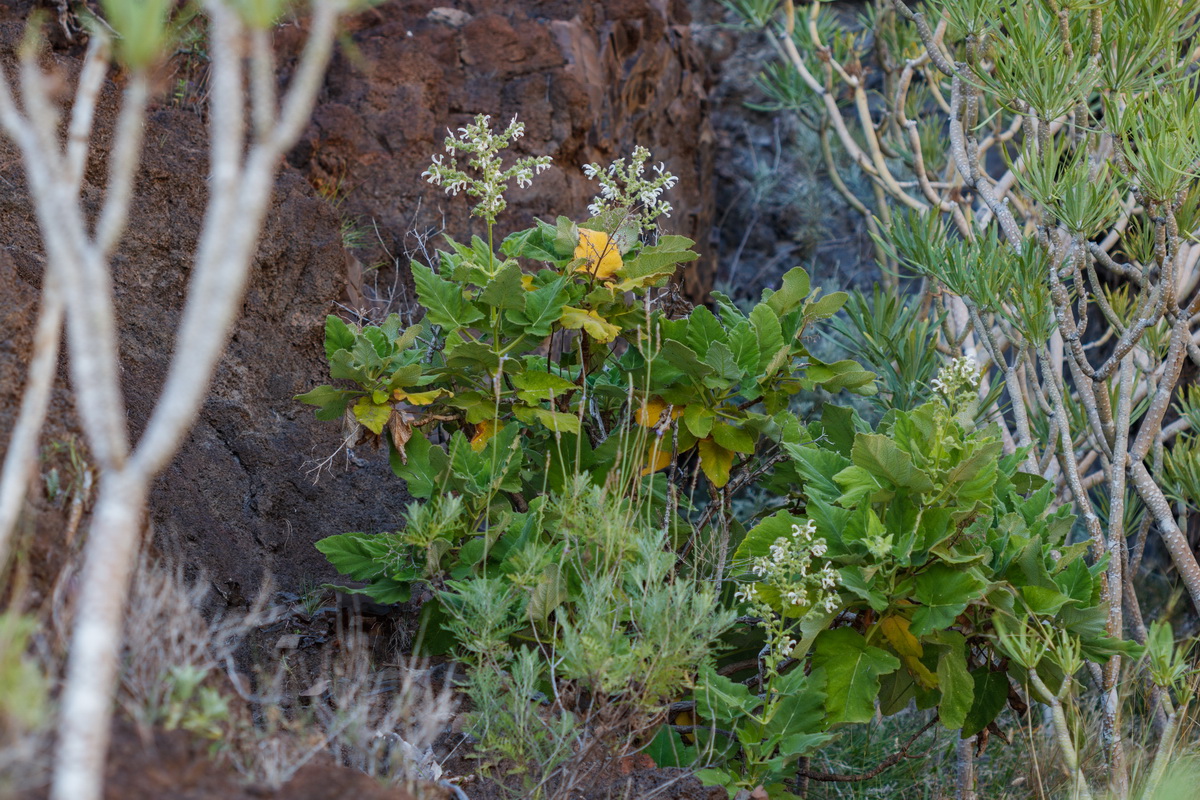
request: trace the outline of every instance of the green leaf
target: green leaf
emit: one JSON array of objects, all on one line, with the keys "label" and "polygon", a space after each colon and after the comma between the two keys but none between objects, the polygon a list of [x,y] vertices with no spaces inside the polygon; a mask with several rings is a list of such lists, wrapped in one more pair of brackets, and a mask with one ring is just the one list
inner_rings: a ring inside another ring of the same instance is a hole
[{"label": "green leaf", "polygon": [[993,672],[985,667],[974,670],[971,674],[973,682],[972,704],[963,721],[961,736],[967,738],[980,732],[999,715],[1008,700],[1009,682],[1006,672]]},{"label": "green leaf", "polygon": [[[559,257],[557,253],[553,252],[553,239],[547,242],[546,231],[540,224],[536,227],[512,233],[503,240],[500,246],[501,253],[509,257],[515,258],[520,257],[545,262],[555,262]],[[554,234],[556,229],[550,228],[549,233]]]},{"label": "green leaf", "polygon": [[766,303],[755,306],[750,315],[750,321],[757,337],[758,349],[758,370],[763,371],[778,352],[784,349],[784,342],[778,314]]},{"label": "green leaf", "polygon": [[693,309],[687,320],[687,332],[686,343],[700,358],[704,358],[713,342],[724,342],[726,338],[725,331],[721,324],[708,308],[701,305]]},{"label": "green leaf", "polygon": [[819,385],[831,393],[844,389],[866,396],[874,395],[877,391],[874,382],[877,376],[872,372],[865,370],[854,360],[845,360],[829,364],[813,359],[811,359],[804,377],[814,385]]},{"label": "green leaf", "polygon": [[712,430],[715,418],[715,411],[697,402],[686,406],[683,414],[685,425],[690,433],[700,439],[707,438]]},{"label": "green leaf", "polygon": [[726,449],[737,453],[748,454],[753,454],[757,443],[756,438],[746,429],[723,423],[716,423],[712,430],[712,438],[717,444]]},{"label": "green leaf", "polygon": [[511,322],[522,327],[527,335],[540,339],[550,335],[553,326],[561,317],[566,296],[564,289],[567,280],[564,276],[559,278],[533,291],[524,293],[524,310],[511,309],[506,312],[506,318]]},{"label": "green leaf", "polygon": [[340,390],[328,385],[321,385],[304,394],[296,395],[293,399],[309,405],[320,406],[315,413],[317,419],[324,421],[330,421],[339,419],[344,415],[346,406],[351,398],[357,393],[350,390]]},{"label": "green leaf", "polygon": [[923,636],[935,630],[945,629],[954,623],[955,618],[964,611],[968,604],[980,596],[987,585],[969,572],[956,570],[939,562],[917,576],[913,597],[922,604],[913,614],[911,630],[914,635]]},{"label": "green leaf", "polygon": [[972,707],[974,699],[974,680],[968,671],[965,656],[965,641],[961,634],[954,633],[951,639],[944,635],[940,639],[949,645],[944,650],[938,662],[937,672],[941,698],[938,708],[940,722],[951,730],[963,727],[967,715]]},{"label": "green leaf", "polygon": [[825,403],[822,410],[821,422],[824,439],[829,443],[836,452],[845,457],[850,457],[856,435],[855,414],[853,409]]},{"label": "green leaf", "polygon": [[661,357],[687,376],[696,380],[700,380],[712,373],[712,368],[699,360],[694,350],[674,339],[663,342],[660,352]]},{"label": "green leaf", "polygon": [[447,328],[456,328],[465,327],[483,318],[483,314],[464,298],[461,287],[444,279],[422,264],[414,262],[412,266],[412,273],[419,301],[426,311],[426,317],[430,323]]},{"label": "green leaf", "polygon": [[497,309],[523,309],[525,304],[525,292],[521,282],[522,272],[516,262],[510,262],[501,268],[500,272],[488,284],[479,295],[479,301]]},{"label": "green leaf", "polygon": [[834,292],[806,305],[803,314],[805,321],[824,319],[832,316],[845,305],[849,297],[845,292]]},{"label": "green leaf", "polygon": [[827,724],[847,722],[868,722],[875,714],[874,701],[880,690],[879,677],[900,668],[900,661],[887,651],[868,645],[862,635],[850,627],[824,631],[817,638],[812,661],[813,669],[823,668],[827,676],[826,693]]},{"label": "green leaf", "polygon": [[355,335],[345,322],[335,315],[328,315],[326,319],[325,334],[325,350],[327,358],[331,360],[335,352],[344,349],[348,350],[354,345]]},{"label": "green leaf", "polygon": [[638,255],[624,265],[621,274],[627,278],[643,279],[650,276],[668,276],[675,272],[675,265],[696,260],[700,256],[696,252],[690,249],[695,243],[686,237],[674,235],[661,236],[656,246],[643,248]]},{"label": "green leaf", "polygon": [[681,734],[664,724],[659,729],[655,737],[646,747],[643,752],[650,757],[658,768],[669,768],[690,767],[698,760],[698,751],[696,747],[685,745]]},{"label": "green leaf", "polygon": [[808,295],[810,291],[810,280],[807,272],[802,267],[795,267],[783,275],[781,282],[781,286],[777,291],[764,290],[762,299],[778,316],[782,316],[800,305]]},{"label": "green leaf", "polygon": [[386,576],[382,576],[372,581],[367,587],[351,587],[329,584],[323,584],[323,588],[330,588],[347,595],[364,595],[381,604],[390,605],[405,603],[411,599],[412,589],[412,582],[396,580]]},{"label": "green leaf", "polygon": [[358,399],[353,408],[353,413],[356,419],[365,427],[377,435],[381,434],[392,413],[390,404],[375,404],[371,397],[363,396]]},{"label": "green leaf", "polygon": [[888,608],[889,602],[886,595],[876,589],[873,584],[866,579],[860,566],[852,565],[839,569],[840,581],[843,588],[867,602],[874,611],[881,612]]},{"label": "green leaf", "polygon": [[717,341],[711,344],[702,361],[713,368],[713,373],[705,377],[705,384],[711,388],[722,389],[735,384],[741,380],[742,373],[732,352],[724,342]]},{"label": "green leaf", "polygon": [[875,476],[886,480],[896,487],[907,488],[917,492],[933,491],[934,486],[930,478],[915,466],[910,455],[899,449],[889,437],[879,434],[858,434],[851,451],[851,459],[854,464],[866,470]]},{"label": "green leaf", "polygon": [[524,372],[510,376],[511,383],[518,389],[517,395],[524,403],[534,404],[550,401],[564,396],[579,388],[570,381],[557,375],[535,369],[529,369]]},{"label": "green leaf", "polygon": [[757,696],[752,694],[746,686],[720,675],[709,665],[705,665],[700,668],[694,693],[697,713],[701,719],[722,722],[736,722],[756,708],[760,702]]},{"label": "green leaf", "polygon": [[326,537],[315,542],[316,549],[326,556],[331,565],[341,574],[357,581],[371,581],[385,573],[385,562],[382,556],[386,552],[384,544],[372,536],[364,533],[346,533]]},{"label": "green leaf", "polygon": [[566,433],[577,434],[580,430],[580,425],[578,417],[572,414],[535,407],[532,411],[533,416],[547,428],[557,433]]},{"label": "green leaf", "polygon": [[746,533],[736,550],[733,557],[734,562],[765,556],[769,554],[769,548],[780,537],[790,538],[793,525],[803,525],[804,519],[793,516],[786,511],[780,511],[758,523]]},{"label": "green leaf", "polygon": [[[789,737],[799,734],[811,734],[820,732],[823,727],[825,694],[809,680],[805,680],[794,691],[790,691],[780,699],[769,719],[765,721],[764,729],[767,736]],[[803,668],[799,666],[798,670],[803,675]]]}]

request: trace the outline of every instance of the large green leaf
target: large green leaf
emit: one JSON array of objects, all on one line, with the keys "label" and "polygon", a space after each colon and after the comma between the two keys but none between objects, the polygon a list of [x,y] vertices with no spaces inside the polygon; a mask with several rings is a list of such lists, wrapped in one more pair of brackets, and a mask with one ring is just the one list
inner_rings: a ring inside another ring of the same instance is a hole
[{"label": "large green leaf", "polygon": [[817,637],[812,661],[813,669],[824,669],[827,677],[826,692],[827,724],[847,722],[867,722],[875,715],[874,701],[880,690],[879,677],[900,668],[900,661],[888,651],[868,645],[862,635],[850,627],[825,631]]},{"label": "large green leaf", "polygon": [[696,687],[694,691],[697,712],[701,719],[725,723],[737,721],[754,710],[760,703],[758,697],[752,694],[746,686],[718,674],[711,666],[705,665],[700,668]]},{"label": "large green leaf", "polygon": [[326,537],[317,541],[314,546],[324,555],[339,573],[357,581],[370,581],[384,574],[386,568],[383,556],[386,551],[384,544],[375,537],[364,533],[346,533]]},{"label": "large green leaf", "polygon": [[522,283],[522,271],[515,262],[510,262],[503,266],[497,276],[490,281],[478,297],[481,303],[500,309],[523,309],[525,304],[524,297],[525,293]]},{"label": "large green leaf", "polygon": [[419,301],[426,311],[426,317],[430,323],[447,328],[465,327],[483,318],[482,312],[464,298],[461,287],[444,279],[427,266],[413,262],[412,273]]},{"label": "large green leaf", "polygon": [[972,736],[983,730],[1003,709],[1007,701],[1009,689],[1009,680],[1006,672],[992,672],[987,667],[972,671],[973,689],[971,706],[963,721],[961,734],[964,738]]},{"label": "large green leaf", "polygon": [[735,552],[734,562],[768,555],[770,546],[780,537],[791,538],[792,526],[802,524],[802,519],[791,515],[786,511],[780,511],[761,521],[747,532]]},{"label": "large green leaf", "polygon": [[512,383],[518,390],[518,397],[524,402],[532,404],[549,401],[563,396],[579,388],[574,383],[562,377],[544,371],[533,369],[529,369],[524,372],[509,377]]},{"label": "large green leaf", "polygon": [[715,342],[726,342],[726,334],[722,325],[706,306],[697,306],[691,313],[687,319],[688,325],[686,343],[702,360],[707,355],[710,346]]},{"label": "large green leaf", "polygon": [[566,298],[565,288],[567,278],[560,277],[555,280],[533,291],[524,293],[524,309],[509,309],[506,313],[506,318],[511,322],[522,327],[527,335],[540,339],[549,335],[555,323],[561,318]]},{"label": "large green leaf", "polygon": [[941,563],[937,563],[917,576],[913,596],[922,605],[914,611],[911,628],[912,633],[917,636],[923,636],[933,631],[945,629],[954,623],[956,617],[963,612],[969,603],[977,599],[986,587],[985,583],[967,571],[960,571]]},{"label": "large green leaf", "polygon": [[938,708],[940,722],[951,730],[962,727],[974,700],[974,680],[968,671],[965,653],[965,638],[956,632],[944,632],[938,640],[946,645],[939,659],[937,668],[938,684],[941,690],[941,697]]},{"label": "large green leaf", "polygon": [[914,465],[911,456],[897,447],[891,439],[881,434],[860,434],[856,437],[851,453],[851,459],[854,464],[866,470],[875,476],[886,480],[896,487],[907,488],[917,492],[933,491],[934,486],[929,477]]}]

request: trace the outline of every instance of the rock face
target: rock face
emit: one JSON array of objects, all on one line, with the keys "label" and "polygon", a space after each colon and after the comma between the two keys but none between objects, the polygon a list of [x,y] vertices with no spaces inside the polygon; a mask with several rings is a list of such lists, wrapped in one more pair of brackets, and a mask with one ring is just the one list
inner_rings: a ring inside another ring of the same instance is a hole
[{"label": "rock face", "polygon": [[[346,297],[347,267],[339,212],[311,188],[337,185],[342,211],[375,220],[389,251],[403,253],[406,232],[418,224],[466,230],[469,211],[463,197],[448,199],[418,179],[448,126],[457,126],[477,112],[524,119],[529,127],[520,151],[553,154],[559,167],[527,192],[513,188],[508,230],[538,215],[567,214],[581,219],[593,190],[578,168],[646,145],[682,179],[672,199],[678,209],[668,229],[705,241],[712,216],[711,148],[698,62],[685,28],[686,12],[666,2],[463,2],[453,8],[419,0],[388,3],[351,20],[352,49],[338,56],[312,126],[282,172],[255,262],[242,314],[199,420],[152,493],[150,519],[158,549],[208,576],[232,605],[252,596],[267,571],[288,589],[329,579],[333,574],[312,542],[346,530],[382,531],[400,526],[408,496],[381,456],[365,452],[353,463],[339,455],[315,485],[305,466],[338,451],[339,427],[316,421],[292,396],[328,379],[321,344],[323,319]],[[189,111],[163,105],[151,112],[130,229],[113,264],[121,337],[123,376],[131,433],[138,436],[165,377],[207,194],[204,121]],[[27,364],[43,267],[40,239],[16,150],[0,136],[0,324],[0,449],[12,431]],[[101,106],[83,193],[97,207],[106,173],[105,154],[116,106],[115,87],[107,87]],[[46,441],[78,433],[65,366],[53,399]],[[0,6],[0,60],[7,63],[33,1]],[[286,26],[276,36],[284,65],[303,39]],[[49,55],[68,73],[78,69],[78,52],[65,48]],[[703,289],[703,271],[693,271],[693,293]]]},{"label": "rock face", "polygon": [[526,124],[526,135],[513,150],[519,154],[552,155],[557,167],[539,177],[528,191],[511,187],[508,209],[497,223],[502,234],[531,224],[533,217],[563,214],[581,221],[597,187],[579,171],[582,163],[610,161],[643,144],[681,180],[669,199],[677,209],[662,228],[698,240],[703,259],[685,273],[686,292],[696,301],[709,290],[715,266],[707,248],[715,204],[711,182],[714,138],[706,114],[705,69],[687,26],[691,16],[681,0],[466,0],[393,0],[354,18],[349,25],[354,46],[337,56],[308,133],[289,159],[315,185],[345,198],[341,210],[358,219],[373,245],[364,259],[381,260],[411,252],[417,243],[411,231],[479,231],[481,223],[469,219],[468,197],[448,197],[419,178],[434,152],[441,152],[447,128],[456,129],[480,113],[501,125],[517,114]]}]

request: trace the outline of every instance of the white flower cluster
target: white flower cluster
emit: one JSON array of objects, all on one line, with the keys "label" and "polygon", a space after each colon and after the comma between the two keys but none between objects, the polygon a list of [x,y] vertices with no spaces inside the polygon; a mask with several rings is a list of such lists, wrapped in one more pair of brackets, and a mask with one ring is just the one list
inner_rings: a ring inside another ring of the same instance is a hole
[{"label": "white flower cluster", "polygon": [[[499,153],[524,134],[524,123],[518,122],[515,115],[504,132],[494,133],[490,127],[491,116],[478,115],[473,122],[459,129],[458,136],[449,131],[444,146],[450,157],[447,162],[441,154],[433,155],[430,167],[421,175],[431,184],[443,186],[448,194],[456,195],[461,191],[480,200],[472,213],[486,219],[490,225],[507,205],[504,195],[510,180],[516,180],[519,187],[526,188],[531,185],[533,177],[551,166],[551,158],[547,156],[521,158],[504,171]],[[459,153],[470,155],[466,164],[480,174],[480,178],[473,178],[459,168],[456,158]]]},{"label": "white flower cluster", "polygon": [[979,384],[979,369],[976,360],[969,356],[963,356],[952,360],[950,364],[940,370],[938,376],[931,384],[932,388],[942,394],[951,403],[968,402],[974,399],[976,390]]},{"label": "white flower cluster", "polygon": [[[793,524],[790,537],[779,537],[769,548],[769,554],[753,560],[750,569],[757,580],[743,585],[734,595],[735,600],[752,604],[755,614],[762,619],[761,625],[767,633],[772,651],[779,657],[787,657],[797,642],[788,633],[790,626],[789,622],[819,608],[831,613],[838,608],[839,596],[836,590],[839,580],[837,572],[829,562],[817,568],[813,560],[823,557],[828,550],[825,538],[815,538],[816,526],[815,521],[809,520],[803,525]],[[760,587],[768,586],[777,591],[784,608],[776,609],[764,599]]]},{"label": "white flower cluster", "polygon": [[676,185],[678,178],[666,171],[663,162],[652,167],[653,177],[645,177],[647,163],[651,157],[650,150],[638,145],[634,150],[629,163],[623,158],[618,159],[605,170],[595,163],[585,165],[582,169],[588,178],[599,181],[600,192],[589,206],[589,211],[594,217],[606,212],[619,210],[636,220],[641,231],[652,232],[656,227],[655,220],[660,216],[669,217],[673,207],[667,202],[660,199],[662,194]]}]

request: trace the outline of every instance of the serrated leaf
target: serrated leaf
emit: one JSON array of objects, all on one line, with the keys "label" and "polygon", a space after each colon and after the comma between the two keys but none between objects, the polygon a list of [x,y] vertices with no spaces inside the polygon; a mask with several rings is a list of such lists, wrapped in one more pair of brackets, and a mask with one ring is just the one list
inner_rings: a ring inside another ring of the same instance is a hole
[{"label": "serrated leaf", "polygon": [[756,695],[751,694],[747,686],[720,675],[710,666],[705,665],[700,668],[694,693],[697,713],[703,719],[723,722],[738,721],[761,703]]},{"label": "serrated leaf", "polygon": [[718,341],[712,343],[702,361],[712,367],[712,374],[705,378],[705,384],[713,388],[725,388],[741,381],[742,373],[732,352],[724,342]]},{"label": "serrated leaf", "polygon": [[693,309],[687,320],[687,331],[686,344],[703,360],[713,342],[724,342],[726,337],[725,331],[722,325],[707,307],[701,305]]},{"label": "serrated leaf", "polygon": [[668,277],[675,272],[676,265],[696,260],[700,256],[696,252],[690,249],[695,243],[686,237],[674,235],[661,236],[656,245],[642,249],[637,256],[624,265],[621,273],[624,277],[642,281],[641,285],[646,285],[645,281],[649,278]]},{"label": "serrated leaf", "polygon": [[526,334],[539,339],[549,336],[555,323],[561,318],[565,296],[564,287],[566,283],[566,277],[559,278],[537,289],[524,293],[524,309],[509,309],[506,313],[506,318],[514,324],[521,326]]},{"label": "serrated leaf", "polygon": [[430,323],[449,328],[464,327],[483,318],[483,314],[464,298],[460,287],[436,274],[429,267],[413,262],[412,273],[419,301],[426,311],[426,317]]},{"label": "serrated leaf", "polygon": [[736,550],[733,558],[734,562],[767,556],[771,545],[780,537],[790,538],[794,525],[802,526],[804,522],[803,518],[796,517],[785,511],[780,511],[758,523],[746,533]]},{"label": "serrated leaf", "polygon": [[358,399],[353,408],[354,417],[365,427],[377,435],[381,434],[393,411],[389,403],[376,404],[371,397],[363,396]]},{"label": "serrated leaf", "polygon": [[910,455],[902,450],[888,437],[880,434],[858,434],[851,451],[851,459],[854,464],[864,469],[874,476],[884,479],[897,487],[910,489],[915,492],[925,492],[932,491],[934,486],[930,478],[915,466]]},{"label": "serrated leaf", "polygon": [[514,262],[510,262],[501,268],[500,272],[488,283],[479,296],[481,302],[498,309],[523,309],[525,302],[525,293],[522,283],[522,273],[518,265]]},{"label": "serrated leaf", "polygon": [[827,677],[826,690],[827,725],[845,722],[867,722],[875,715],[874,701],[880,690],[879,677],[900,668],[900,661],[887,651],[868,645],[862,635],[853,629],[844,627],[823,632],[817,637],[812,661],[813,669],[824,669]]},{"label": "serrated leaf", "polygon": [[750,321],[757,338],[759,356],[758,360],[759,370],[765,373],[765,368],[771,361],[777,353],[784,349],[784,343],[781,326],[778,315],[766,303],[755,306],[750,315]]},{"label": "serrated leaf", "polygon": [[353,346],[355,339],[355,334],[344,321],[334,315],[328,315],[326,319],[325,332],[325,350],[327,359],[331,359],[338,350],[349,349]]},{"label": "serrated leaf", "polygon": [[357,581],[367,581],[372,580],[384,574],[385,568],[382,545],[370,535],[362,533],[347,533],[326,537],[315,542],[314,546],[328,559],[330,563],[339,573]]},{"label": "serrated leaf", "polygon": [[[525,258],[545,262],[555,262],[559,256],[553,250],[553,240],[547,242],[545,230],[540,224],[536,227],[512,233],[503,240],[500,246],[501,253],[512,258]],[[552,227],[549,232],[555,233]]]}]

